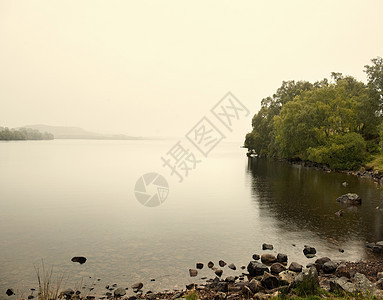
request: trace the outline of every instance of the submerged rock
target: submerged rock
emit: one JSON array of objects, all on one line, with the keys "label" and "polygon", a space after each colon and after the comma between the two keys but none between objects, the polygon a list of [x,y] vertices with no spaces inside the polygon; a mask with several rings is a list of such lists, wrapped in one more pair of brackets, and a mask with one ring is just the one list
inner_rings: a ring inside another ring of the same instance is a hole
[{"label": "submerged rock", "polygon": [[13,289],[11,288],[7,289],[6,292],[7,296],[11,296],[15,294]]},{"label": "submerged rock", "polygon": [[313,247],[308,246],[304,246],[303,252],[305,256],[309,256],[317,254],[316,253],[316,249]]},{"label": "submerged rock", "polygon": [[233,269],[231,270],[236,270],[236,266],[232,263],[228,265],[228,268]]},{"label": "submerged rock", "polygon": [[190,277],[196,277],[198,273],[198,271],[194,269],[189,269],[189,273]]},{"label": "submerged rock", "polygon": [[362,200],[359,195],[358,195],[354,193],[348,193],[346,194],[341,196],[336,199],[336,201],[346,205],[361,205]]},{"label": "submerged rock", "polygon": [[222,260],[219,260],[219,265],[220,267],[224,267],[226,264],[226,262]]},{"label": "submerged rock", "polygon": [[204,265],[203,263],[196,263],[196,268],[198,269],[202,269]]},{"label": "submerged rock", "polygon": [[252,257],[254,260],[259,260],[260,259],[260,255],[256,254],[253,254]]},{"label": "submerged rock", "polygon": [[273,250],[273,245],[264,243],[262,246],[262,250]]},{"label": "submerged rock", "polygon": [[208,268],[212,268],[214,265],[215,264],[211,261],[209,261],[208,264]]}]

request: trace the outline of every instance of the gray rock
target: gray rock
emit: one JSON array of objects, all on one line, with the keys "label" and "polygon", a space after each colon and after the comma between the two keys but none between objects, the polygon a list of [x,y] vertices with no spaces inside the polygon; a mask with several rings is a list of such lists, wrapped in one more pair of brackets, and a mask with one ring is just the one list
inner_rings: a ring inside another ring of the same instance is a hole
[{"label": "gray rock", "polygon": [[336,199],[336,201],[346,205],[361,205],[362,200],[361,200],[360,196],[354,193],[348,193],[346,194],[341,196]]},{"label": "gray rock", "polygon": [[334,273],[336,271],[337,267],[337,266],[333,261],[329,261],[325,263],[324,263],[322,267],[323,272],[327,274]]},{"label": "gray rock", "polygon": [[369,281],[365,275],[360,273],[356,273],[353,279],[356,289],[364,294],[373,293],[375,290],[375,288],[373,284]]},{"label": "gray rock", "polygon": [[277,277],[267,272],[264,272],[263,276],[261,280],[261,284],[268,289],[273,289],[278,287],[279,281]]},{"label": "gray rock", "polygon": [[289,270],[292,271],[297,272],[301,272],[303,267],[303,266],[296,262],[292,262],[289,267]]},{"label": "gray rock", "polygon": [[264,243],[262,246],[262,250],[273,250],[273,245]]},{"label": "gray rock", "polygon": [[125,289],[120,287],[121,288],[117,288],[114,292],[114,296],[117,297],[121,297],[125,295],[126,295],[126,291]]},{"label": "gray rock", "polygon": [[335,278],[330,280],[330,290],[331,292],[344,291],[351,293],[352,293],[356,292],[356,288],[354,284],[350,282],[349,281],[347,278],[343,277],[339,278]]},{"label": "gray rock", "polygon": [[202,269],[204,265],[203,263],[196,263],[196,268],[198,269]]},{"label": "gray rock", "polygon": [[302,272],[297,275],[294,279],[294,282],[296,285],[301,283],[305,281],[309,281],[315,283],[313,284],[319,285],[319,279],[317,269],[313,266],[308,269],[306,269]]},{"label": "gray rock", "polygon": [[280,263],[287,263],[288,259],[288,256],[286,254],[278,253],[277,257],[277,261]]},{"label": "gray rock", "polygon": [[277,275],[282,272],[286,270],[286,267],[280,263],[277,262],[277,263],[272,264],[270,268],[271,274],[276,275]]},{"label": "gray rock", "polygon": [[226,262],[222,260],[219,260],[219,265],[220,267],[224,267],[226,264]]},{"label": "gray rock", "polygon": [[236,270],[236,266],[232,263],[228,265],[228,268],[233,269],[231,270]]},{"label": "gray rock", "polygon": [[263,254],[262,253],[261,259],[262,263],[267,264],[271,264],[277,262],[277,258],[274,255],[267,253]]},{"label": "gray rock", "polygon": [[259,276],[264,274],[264,272],[269,272],[269,270],[267,266],[261,263],[254,261],[250,261],[247,267],[247,271],[248,270],[250,276],[255,277],[255,276]]},{"label": "gray rock", "polygon": [[293,283],[295,278],[297,275],[297,273],[292,271],[287,270],[280,273],[279,272],[279,277],[280,285],[283,286],[289,285]]},{"label": "gray rock", "polygon": [[198,275],[198,271],[195,269],[189,269],[189,273],[190,277],[196,277]]}]

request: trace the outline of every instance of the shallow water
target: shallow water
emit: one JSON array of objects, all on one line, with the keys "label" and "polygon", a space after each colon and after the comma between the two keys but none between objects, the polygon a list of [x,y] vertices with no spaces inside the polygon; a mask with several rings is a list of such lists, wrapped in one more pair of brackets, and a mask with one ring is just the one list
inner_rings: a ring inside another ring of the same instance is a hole
[{"label": "shallow water", "polygon": [[[4,298],[6,288],[13,287],[19,295],[27,296],[29,288],[37,288],[37,278],[34,267],[41,267],[43,261],[46,269],[53,268],[53,281],[60,275],[64,276],[61,287],[77,287],[87,294],[90,287],[94,287],[90,294],[105,292],[104,286],[116,283],[122,287],[129,287],[138,280],[144,282],[144,290],[155,290],[182,288],[193,280],[199,283],[202,276],[212,277],[213,273],[205,267],[194,280],[188,276],[188,268],[195,268],[195,263],[213,261],[217,264],[219,259],[235,263],[238,269],[234,272],[225,267],[223,276],[240,273],[239,267],[248,263],[253,253],[262,254],[261,245],[265,242],[274,244],[274,253],[282,252],[289,255],[289,260],[305,264],[311,260],[304,257],[302,251],[304,244],[316,247],[319,256],[352,260],[364,258],[370,255],[364,246],[365,242],[383,240],[383,212],[375,208],[382,205],[382,191],[374,182],[345,174],[324,172],[256,158],[248,159],[237,143],[222,143],[189,174],[182,183],[170,175],[170,169],[163,167],[161,159],[176,141],[111,141],[55,140],[51,141],[5,142],[0,144],[0,298]],[[161,206],[153,208],[142,206],[134,197],[134,186],[140,176],[149,172],[160,172],[169,182],[169,196]],[[344,208],[344,217],[338,218],[334,213],[343,207],[334,200],[346,192],[356,192],[364,199],[360,207]],[[83,266],[70,261],[72,256],[85,255],[88,260]],[[344,181],[350,184],[346,187],[341,186]]]}]

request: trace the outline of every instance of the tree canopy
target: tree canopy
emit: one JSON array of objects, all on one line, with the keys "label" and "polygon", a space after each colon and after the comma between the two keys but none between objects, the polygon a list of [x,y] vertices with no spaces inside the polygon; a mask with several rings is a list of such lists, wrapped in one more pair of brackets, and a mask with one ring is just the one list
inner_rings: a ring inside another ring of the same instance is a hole
[{"label": "tree canopy", "polygon": [[37,130],[29,128],[11,129],[10,129],[6,127],[0,127],[0,140],[32,140],[50,140],[54,139],[54,136],[50,133],[45,132],[43,133]]},{"label": "tree canopy", "polygon": [[365,66],[368,82],[366,85],[351,76],[345,76],[341,73],[331,73],[331,80],[326,79],[313,83],[305,81],[285,81],[272,97],[264,98],[261,102],[261,108],[252,120],[252,131],[246,135],[245,147],[252,149],[260,156],[307,160],[326,164],[335,169],[354,169],[359,167],[367,161],[369,154],[379,152],[379,144],[383,131],[382,119],[383,111],[383,59],[379,57],[371,60],[372,65]]}]

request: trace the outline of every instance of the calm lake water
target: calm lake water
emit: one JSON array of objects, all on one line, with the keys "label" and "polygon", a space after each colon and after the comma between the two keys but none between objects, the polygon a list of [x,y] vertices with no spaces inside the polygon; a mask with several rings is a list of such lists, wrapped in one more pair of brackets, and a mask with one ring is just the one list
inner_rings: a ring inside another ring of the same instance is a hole
[{"label": "calm lake water", "polygon": [[[122,287],[130,287],[134,282],[143,281],[145,291],[179,288],[192,281],[199,282],[202,276],[212,277],[213,273],[205,267],[194,280],[189,278],[188,269],[196,267],[194,263],[223,260],[238,266],[247,265],[254,253],[262,254],[261,245],[265,242],[274,244],[274,253],[282,252],[289,255],[289,261],[296,261],[304,265],[312,260],[305,258],[302,251],[304,245],[315,246],[318,256],[328,256],[334,259],[356,260],[370,256],[364,246],[365,242],[383,240],[383,212],[375,207],[382,206],[382,189],[372,181],[338,173],[328,173],[256,158],[248,159],[238,143],[222,143],[189,174],[182,183],[170,175],[170,169],[163,167],[161,158],[177,141],[111,141],[55,140],[30,142],[0,142],[0,298],[5,298],[5,289],[12,287],[21,295],[27,296],[29,288],[37,288],[37,279],[34,267],[41,267],[43,261],[46,269],[53,269],[54,282],[59,275],[64,275],[63,287],[76,287],[87,294],[90,287],[95,287],[90,294],[105,292],[104,286],[116,283]],[[168,180],[170,191],[168,198],[161,206],[153,208],[143,207],[134,197],[134,187],[138,177],[149,172],[159,172]],[[362,206],[344,209],[344,218],[337,218],[334,213],[342,208],[334,199],[347,192],[356,192],[363,198]],[[73,256],[85,256],[88,260],[83,266],[70,261]],[[225,267],[224,275],[240,274],[241,270],[232,271]],[[341,186],[344,181],[349,183],[348,187]]]}]

